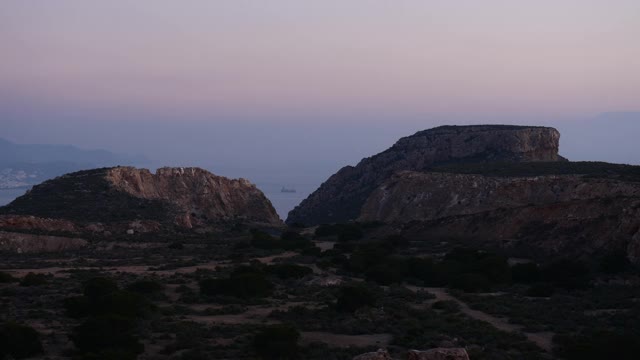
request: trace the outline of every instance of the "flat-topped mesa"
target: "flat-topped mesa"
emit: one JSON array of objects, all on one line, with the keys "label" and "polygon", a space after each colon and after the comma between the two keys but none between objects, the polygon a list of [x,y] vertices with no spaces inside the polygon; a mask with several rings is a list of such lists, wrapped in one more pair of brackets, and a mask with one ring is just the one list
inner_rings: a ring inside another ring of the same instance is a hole
[{"label": "flat-topped mesa", "polygon": [[36,186],[26,194],[0,210],[1,214],[22,215],[31,215],[44,218],[66,219],[85,224],[93,222],[106,223],[147,220],[154,221],[164,225],[174,225],[190,228],[215,223],[237,222],[280,226],[281,221],[271,203],[257,187],[245,179],[230,179],[216,175],[199,168],[160,168],[155,174],[146,169],[139,169],[131,167],[117,167],[88,170],[69,174],[45,182]]},{"label": "flat-topped mesa", "polygon": [[302,223],[308,225],[349,221],[357,218],[366,200],[373,191],[394,173],[402,170],[424,171],[435,165],[462,162],[518,162],[561,161],[566,160],[558,154],[560,134],[556,129],[547,127],[500,125],[475,125],[471,126],[444,126],[422,131],[410,136],[402,138],[390,148],[374,156],[361,160],[358,165],[345,167],[332,176],[288,215],[287,224]]}]

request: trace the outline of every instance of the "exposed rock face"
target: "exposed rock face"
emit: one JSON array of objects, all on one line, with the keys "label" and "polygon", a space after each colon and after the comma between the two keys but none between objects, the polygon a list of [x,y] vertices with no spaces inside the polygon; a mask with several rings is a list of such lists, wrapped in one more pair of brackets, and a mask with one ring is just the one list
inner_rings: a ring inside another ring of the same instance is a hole
[{"label": "exposed rock face", "polygon": [[396,174],[373,192],[363,207],[359,220],[366,221],[400,222],[425,221],[452,216],[468,215],[501,209],[511,209],[526,206],[535,206],[593,199],[625,197],[640,197],[640,183],[619,181],[607,179],[588,178],[580,175],[523,177],[491,177],[479,175],[443,173],[402,172]]},{"label": "exposed rock face", "polygon": [[413,350],[409,351],[408,356],[408,360],[469,360],[469,356],[465,349],[461,348],[438,348],[425,351],[419,351]]},{"label": "exposed rock face", "polygon": [[55,219],[45,219],[31,216],[0,215],[0,229],[23,230],[29,230],[36,229],[48,232],[55,232],[74,233],[78,231],[77,227],[73,222],[65,220]]},{"label": "exposed rock face", "polygon": [[312,225],[322,223],[343,222],[355,219],[359,216],[362,207],[371,193],[394,173],[403,170],[424,171],[435,165],[456,162],[484,162],[559,161],[564,160],[558,153],[560,134],[554,128],[489,125],[480,126],[445,126],[423,131],[401,139],[389,149],[372,157],[363,159],[357,166],[346,166],[331,177],[297,207],[289,213],[287,223],[292,224],[297,222]]},{"label": "exposed rock face", "polygon": [[353,358],[353,360],[392,360],[391,356],[390,355],[387,351],[388,350],[380,349],[378,351],[374,352],[367,353],[359,355]]},{"label": "exposed rock face", "polygon": [[[558,254],[573,256],[596,254],[602,255],[616,251],[626,251],[628,258],[635,263],[640,263],[640,182],[614,178],[579,175],[553,175],[533,177],[499,177],[464,174],[402,172],[395,175],[373,192],[363,208],[360,220],[367,221],[376,220],[399,225],[406,237],[417,239],[440,238],[471,239],[475,245],[502,246],[518,250],[524,254],[544,256]],[[640,168],[623,169],[628,172],[640,172]]]},{"label": "exposed rock face", "polygon": [[106,178],[117,190],[125,192],[135,197],[151,200],[167,201],[177,206],[181,211],[178,218],[180,224],[187,227],[211,220],[244,220],[279,225],[281,221],[271,203],[255,185],[244,179],[230,179],[214,175],[207,171],[199,168],[160,168],[154,175],[145,169],[138,169],[127,167],[118,167],[110,170]]},{"label": "exposed rock face", "polygon": [[6,232],[0,230],[0,251],[20,253],[60,252],[79,249],[87,245],[87,241],[83,239],[54,236],[34,235],[30,234]]},{"label": "exposed rock face", "polygon": [[104,230],[102,224],[127,223],[136,231],[152,230],[162,224],[190,228],[215,223],[238,222],[279,226],[281,221],[270,202],[253,184],[243,179],[233,180],[218,176],[199,168],[161,168],[154,174],[148,170],[129,167],[117,167],[83,171],[65,175],[36,186],[26,194],[0,210],[2,214],[21,215],[31,215],[42,218],[71,220],[78,226],[86,226],[98,231]]}]

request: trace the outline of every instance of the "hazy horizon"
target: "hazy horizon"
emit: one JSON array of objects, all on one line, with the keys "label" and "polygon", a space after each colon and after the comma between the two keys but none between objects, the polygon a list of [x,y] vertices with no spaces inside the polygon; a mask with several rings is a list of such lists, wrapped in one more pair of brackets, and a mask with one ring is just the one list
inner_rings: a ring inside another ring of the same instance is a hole
[{"label": "hazy horizon", "polygon": [[635,136],[640,128],[640,1],[577,0],[521,2],[499,0],[475,1],[348,1],[327,0],[320,2],[236,0],[179,2],[156,0],[93,2],[74,0],[35,2],[8,0],[0,3],[0,137],[20,143],[71,144],[84,148],[143,155],[152,161],[148,166],[201,166],[221,175],[247,178],[256,183],[318,185],[338,169],[388,148],[399,138],[437,125],[495,123],[556,126],[562,133],[561,153],[572,160],[597,160],[638,164]]}]

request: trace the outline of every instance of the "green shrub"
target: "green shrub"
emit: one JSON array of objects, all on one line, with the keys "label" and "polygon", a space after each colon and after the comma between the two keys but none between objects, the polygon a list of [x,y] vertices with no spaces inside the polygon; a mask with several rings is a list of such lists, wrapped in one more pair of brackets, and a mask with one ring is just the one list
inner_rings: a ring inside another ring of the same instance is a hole
[{"label": "green shrub", "polygon": [[10,358],[21,359],[35,356],[44,352],[38,333],[31,327],[11,322],[0,324],[0,359]]},{"label": "green shrub", "polygon": [[66,311],[66,315],[73,318],[79,318],[84,317],[89,315],[91,311],[89,300],[86,296],[73,296],[75,297],[70,297],[63,300],[63,306]]},{"label": "green shrub", "polygon": [[18,279],[17,279],[10,274],[5,272],[0,272],[0,283],[7,283],[18,282]]},{"label": "green shrub", "polygon": [[78,318],[92,315],[97,316],[110,314],[128,318],[140,318],[146,316],[156,308],[145,298],[141,295],[130,291],[120,290],[117,285],[113,280],[102,277],[97,277],[87,280],[83,285],[83,290],[84,296],[68,298],[64,300],[64,306],[68,316]]},{"label": "green shrub", "polygon": [[340,287],[338,293],[336,305],[336,310],[343,312],[354,312],[363,307],[376,305],[376,296],[369,288],[362,284],[354,284],[352,285],[345,285]]},{"label": "green shrub", "polygon": [[457,276],[451,281],[450,286],[453,288],[462,290],[466,292],[478,292],[487,291],[491,289],[491,284],[487,277],[482,274],[472,273],[466,273]]},{"label": "green shrub", "polygon": [[319,238],[322,237],[337,236],[339,241],[343,242],[361,239],[364,235],[361,225],[357,223],[349,223],[345,224],[323,224],[317,227],[315,231],[315,237]]},{"label": "green shrub", "polygon": [[164,286],[156,281],[150,280],[140,280],[135,282],[134,282],[127,286],[127,290],[131,291],[136,293],[149,295],[154,294],[160,293],[164,290]]},{"label": "green shrub", "polygon": [[533,285],[527,289],[525,295],[531,297],[549,297],[553,295],[555,291],[555,289],[553,285],[549,283],[538,283]]},{"label": "green shrub", "polygon": [[368,280],[375,282],[380,285],[389,285],[397,283],[401,283],[404,279],[404,263],[401,261],[395,261],[390,259],[369,268],[365,271],[365,275]]},{"label": "green shrub", "polygon": [[272,274],[281,279],[299,279],[312,274],[313,270],[308,267],[295,264],[274,264],[276,265],[271,265],[266,268],[267,272]]},{"label": "green shrub", "polygon": [[451,300],[441,300],[433,303],[432,308],[438,310],[442,310],[446,312],[452,313],[456,313],[460,311],[460,306],[458,302]]},{"label": "green shrub", "polygon": [[338,234],[338,241],[343,242],[351,241],[356,240],[362,239],[364,237],[364,233],[362,229],[359,224],[353,223],[348,224],[344,224],[342,228]]},{"label": "green shrub", "polygon": [[253,247],[261,249],[277,249],[281,248],[281,242],[269,234],[263,231],[255,229],[251,231],[252,237],[250,244]]},{"label": "green shrub", "polygon": [[573,335],[556,335],[553,339],[555,347],[554,352],[556,355],[567,360],[598,360],[603,359],[632,360],[637,359],[640,352],[640,336],[629,332],[595,330],[585,334]]},{"label": "green shrub", "polygon": [[229,278],[219,279],[208,278],[204,279],[199,282],[200,292],[204,295],[209,296],[224,295],[242,298],[257,298],[269,296],[272,292],[273,288],[273,284],[269,281],[263,273],[246,270],[236,270]]},{"label": "green shrub", "polygon": [[119,290],[117,283],[113,280],[108,278],[102,277],[95,277],[88,280],[83,283],[83,294],[89,299],[93,301],[100,298],[104,296],[115,292]]},{"label": "green shrub", "polygon": [[513,282],[520,283],[533,283],[539,281],[541,277],[541,273],[539,268],[537,264],[533,263],[522,263],[520,264],[516,264],[511,267],[511,273]]},{"label": "green shrub", "polygon": [[552,263],[542,269],[542,276],[545,281],[550,282],[559,287],[570,290],[575,289],[583,289],[589,286],[591,279],[591,272],[588,266],[583,262],[570,259],[563,259]]},{"label": "green shrub", "polygon": [[140,343],[133,333],[136,324],[130,319],[115,315],[103,315],[89,318],[81,324],[74,328],[70,337],[77,348],[80,352],[89,358],[106,359],[120,359],[125,360],[134,359],[144,351],[144,345]]},{"label": "green shrub", "polygon": [[48,280],[46,275],[44,274],[37,274],[29,272],[25,277],[24,276],[20,282],[20,286],[26,286],[24,287],[33,286],[38,286],[42,285],[47,284]]},{"label": "green shrub", "polygon": [[282,324],[267,326],[254,336],[253,347],[256,353],[263,359],[269,360],[288,359],[293,359],[297,358],[298,352],[298,341],[300,337],[299,331],[293,326]]},{"label": "green shrub", "polygon": [[625,251],[618,251],[607,254],[600,259],[599,268],[600,271],[606,274],[618,274],[628,270],[631,266]]}]

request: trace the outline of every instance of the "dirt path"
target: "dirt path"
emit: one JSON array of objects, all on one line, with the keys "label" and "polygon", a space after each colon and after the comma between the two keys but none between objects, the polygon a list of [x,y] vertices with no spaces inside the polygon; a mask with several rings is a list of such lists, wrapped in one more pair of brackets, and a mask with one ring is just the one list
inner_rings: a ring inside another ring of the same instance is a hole
[{"label": "dirt path", "polygon": [[496,317],[481,311],[471,309],[467,304],[448,293],[445,288],[437,288],[410,286],[406,286],[413,291],[423,290],[433,294],[436,296],[436,300],[447,301],[455,301],[460,307],[460,311],[471,318],[485,322],[490,324],[501,331],[510,332],[518,332],[524,334],[528,340],[534,343],[547,352],[551,352],[552,348],[552,340],[553,334],[548,332],[532,333],[524,332],[522,326],[513,324],[508,322],[508,319]]},{"label": "dirt path", "polygon": [[[192,266],[176,268],[176,269],[154,271],[148,269],[154,266],[144,265],[133,265],[96,267],[86,266],[74,267],[76,266],[62,267],[34,268],[32,269],[4,269],[3,271],[20,278],[31,272],[38,274],[45,274],[50,273],[56,276],[66,276],[70,275],[65,271],[72,270],[99,270],[112,273],[120,272],[138,274],[172,275],[178,273],[189,273],[197,271],[199,269],[208,269],[213,270],[220,265],[222,267],[236,265],[229,261],[212,261]],[[265,264],[272,264],[275,260],[279,259],[292,257],[298,255],[296,252],[288,251],[275,255],[253,259]]]}]

